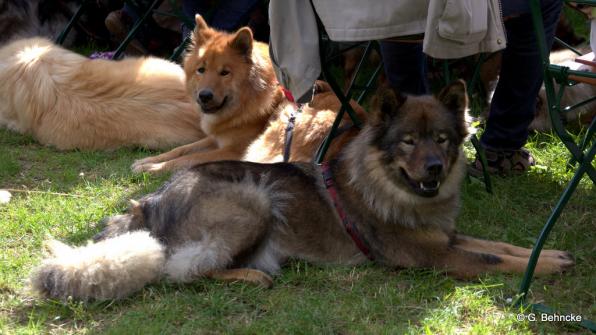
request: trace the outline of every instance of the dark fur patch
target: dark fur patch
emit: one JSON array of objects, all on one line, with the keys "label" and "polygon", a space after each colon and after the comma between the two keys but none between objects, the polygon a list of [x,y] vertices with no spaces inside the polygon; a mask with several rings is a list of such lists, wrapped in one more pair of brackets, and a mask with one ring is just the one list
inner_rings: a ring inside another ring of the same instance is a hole
[{"label": "dark fur patch", "polygon": [[479,256],[486,264],[493,265],[499,264],[503,262],[503,260],[499,257],[493,254],[479,253]]},{"label": "dark fur patch", "polygon": [[29,1],[17,0],[6,0],[1,2],[0,9],[2,11],[6,10],[8,6],[12,6],[23,11],[27,15],[30,9],[29,6]]},{"label": "dark fur patch", "polygon": [[256,252],[260,249],[265,247],[266,242],[270,236],[270,231],[267,232],[258,237],[255,243],[249,246],[245,249],[241,251],[236,255],[234,256],[232,268],[241,268],[246,267],[246,265],[253,257]]},{"label": "dark fur patch", "polygon": [[[263,176],[262,164],[249,162],[235,161],[223,161],[221,162],[213,162],[202,164],[196,167],[201,173],[218,180],[233,182],[238,182],[248,176],[258,184]],[[295,164],[287,163],[274,163],[268,173],[271,178],[270,182],[274,181],[279,177],[287,177],[298,178],[307,183],[312,184],[316,183],[316,179],[305,173],[300,167]]]},{"label": "dark fur patch", "polygon": [[142,208],[146,226],[150,229],[155,237],[165,242],[168,236],[175,236],[177,224],[184,221],[194,204],[190,201],[184,200],[179,196],[173,192],[164,193],[170,190],[166,188],[162,193],[152,194],[142,199]]}]

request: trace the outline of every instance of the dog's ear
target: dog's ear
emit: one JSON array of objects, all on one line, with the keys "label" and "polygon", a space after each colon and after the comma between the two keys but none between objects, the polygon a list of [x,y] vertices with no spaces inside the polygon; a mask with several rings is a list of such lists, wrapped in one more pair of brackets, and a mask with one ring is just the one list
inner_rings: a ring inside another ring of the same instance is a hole
[{"label": "dog's ear", "polygon": [[129,204],[128,213],[133,215],[133,217],[140,218],[144,217],[143,216],[142,208],[140,203],[138,201],[131,199],[130,198]]},{"label": "dog's ear", "polygon": [[319,94],[332,91],[331,87],[327,82],[320,80],[316,80],[314,86],[314,94]]},{"label": "dog's ear", "polygon": [[448,109],[463,115],[468,106],[468,99],[467,94],[466,85],[464,81],[460,79],[451,83],[446,87],[442,89],[438,96],[438,100]]},{"label": "dog's ear", "polygon": [[247,56],[252,53],[253,39],[253,35],[251,29],[247,27],[243,27],[236,32],[234,37],[230,43],[230,46],[238,51],[242,54]]},{"label": "dog's ear", "polygon": [[197,14],[195,16],[195,28],[192,35],[191,42],[193,47],[199,47],[202,45],[214,35],[215,31],[211,28],[208,25],[201,15]]},{"label": "dog's ear", "polygon": [[451,83],[451,84],[441,90],[437,98],[447,109],[455,114],[457,122],[458,131],[463,138],[467,135],[467,127],[465,119],[465,114],[468,107],[468,99],[465,81],[460,79]]},{"label": "dog's ear", "polygon": [[378,91],[372,102],[372,110],[369,123],[377,124],[383,122],[388,119],[392,119],[397,115],[399,110],[407,99],[407,96],[394,89],[386,87],[381,87]]},{"label": "dog's ear", "polygon": [[196,14],[195,17],[195,25],[196,23],[195,29],[199,31],[204,29],[208,29],[209,28],[206,22],[200,14]]}]

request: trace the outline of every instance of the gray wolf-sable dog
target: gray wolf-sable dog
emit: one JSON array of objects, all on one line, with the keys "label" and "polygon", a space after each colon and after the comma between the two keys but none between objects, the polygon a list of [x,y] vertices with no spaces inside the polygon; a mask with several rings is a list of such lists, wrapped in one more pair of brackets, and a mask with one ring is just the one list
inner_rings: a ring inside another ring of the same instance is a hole
[{"label": "gray wolf-sable dog", "polygon": [[[270,274],[276,273],[288,258],[294,258],[312,262],[357,265],[367,260],[345,229],[326,188],[318,166],[306,163],[263,164],[234,161],[222,161],[199,165],[177,174],[159,190],[133,202],[128,213],[109,218],[106,229],[96,237],[97,242],[76,249],[56,241],[49,243],[50,255],[31,275],[31,286],[44,296],[62,299],[117,299],[139,290],[146,284],[163,278],[177,282],[187,282],[203,276],[244,280],[271,286]],[[457,234],[454,225],[459,206],[460,183],[464,175],[465,161],[461,146],[466,134],[464,111],[467,101],[464,82],[457,82],[444,89],[438,97],[405,97],[390,91],[380,94],[366,126],[341,152],[338,160],[330,163],[339,202],[377,263],[392,267],[427,267],[439,269],[457,277],[468,278],[487,272],[523,272],[531,250],[504,243],[487,241]],[[544,250],[535,271],[541,275],[563,271],[574,264],[568,252]]]}]

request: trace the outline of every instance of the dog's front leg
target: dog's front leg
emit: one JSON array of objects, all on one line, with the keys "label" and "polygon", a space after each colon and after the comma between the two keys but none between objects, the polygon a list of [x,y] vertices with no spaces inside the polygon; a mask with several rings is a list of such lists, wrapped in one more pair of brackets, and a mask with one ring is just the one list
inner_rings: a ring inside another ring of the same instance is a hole
[{"label": "dog's front leg", "polygon": [[[474,277],[486,272],[520,273],[524,272],[528,263],[528,258],[501,254],[502,255],[469,251],[455,247],[448,257],[444,258],[440,264],[447,272],[459,277],[465,278]],[[545,257],[541,257],[536,267],[535,275],[544,275],[563,272],[574,265],[574,261],[570,259],[562,259]]]},{"label": "dog's front leg", "polygon": [[[499,265],[498,271],[514,273],[523,273],[527,265],[532,250],[512,245],[507,243],[484,240],[462,235],[457,235],[454,240],[454,247],[459,249],[481,254],[491,254],[504,260]],[[560,272],[574,265],[573,256],[569,253],[564,251],[544,249],[541,253],[537,264],[536,271],[537,275]]]},{"label": "dog's front leg", "polygon": [[217,149],[217,142],[211,137],[207,137],[196,142],[181,146],[162,154],[137,160],[132,164],[131,168],[135,173],[146,172],[151,172],[164,171],[164,169],[155,169],[155,165],[197,152]]},{"label": "dog's front leg", "polygon": [[224,148],[210,151],[204,151],[186,155],[170,160],[157,163],[150,163],[143,165],[143,171],[154,173],[176,170],[184,168],[192,167],[192,166],[208,162],[222,160],[239,160],[242,156],[243,150],[236,148]]},{"label": "dog's front leg", "polygon": [[[407,267],[432,267],[438,270],[444,271],[458,278],[474,278],[484,273],[496,272],[515,273],[522,273],[527,266],[529,250],[503,243],[480,240],[460,235],[451,237],[443,231],[437,230],[408,230],[397,235],[401,237],[398,241],[393,241],[391,250],[386,250],[385,255],[386,261],[394,266]],[[567,253],[556,251],[547,251],[545,256],[541,257],[537,265],[536,274],[540,275],[561,272],[572,266],[574,262]]]},{"label": "dog's front leg", "polygon": [[[433,267],[440,269],[458,278],[473,278],[485,273],[495,272],[514,273],[523,273],[528,263],[528,258],[504,254],[491,253],[490,249],[482,250],[465,249],[456,245],[448,245],[440,246],[436,245],[433,253],[427,255]],[[536,275],[544,275],[553,273],[562,272],[573,265],[573,260],[566,258],[558,258],[542,257],[536,268]]]}]

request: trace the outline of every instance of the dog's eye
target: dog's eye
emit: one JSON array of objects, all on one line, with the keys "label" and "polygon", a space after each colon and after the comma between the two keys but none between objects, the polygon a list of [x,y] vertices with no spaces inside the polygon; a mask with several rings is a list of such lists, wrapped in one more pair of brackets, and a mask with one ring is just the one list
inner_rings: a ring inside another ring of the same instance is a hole
[{"label": "dog's eye", "polygon": [[201,74],[205,72],[205,68],[203,67],[201,67],[197,69],[197,73],[200,73]]},{"label": "dog's eye", "polygon": [[402,138],[401,142],[407,145],[414,145],[415,143],[414,139],[413,138],[408,136],[409,137],[406,137]]},{"label": "dog's eye", "polygon": [[443,135],[439,135],[436,140],[437,143],[440,144],[445,143],[447,140],[447,136]]},{"label": "dog's eye", "polygon": [[220,73],[221,76],[227,76],[230,72],[226,70],[222,70]]}]

